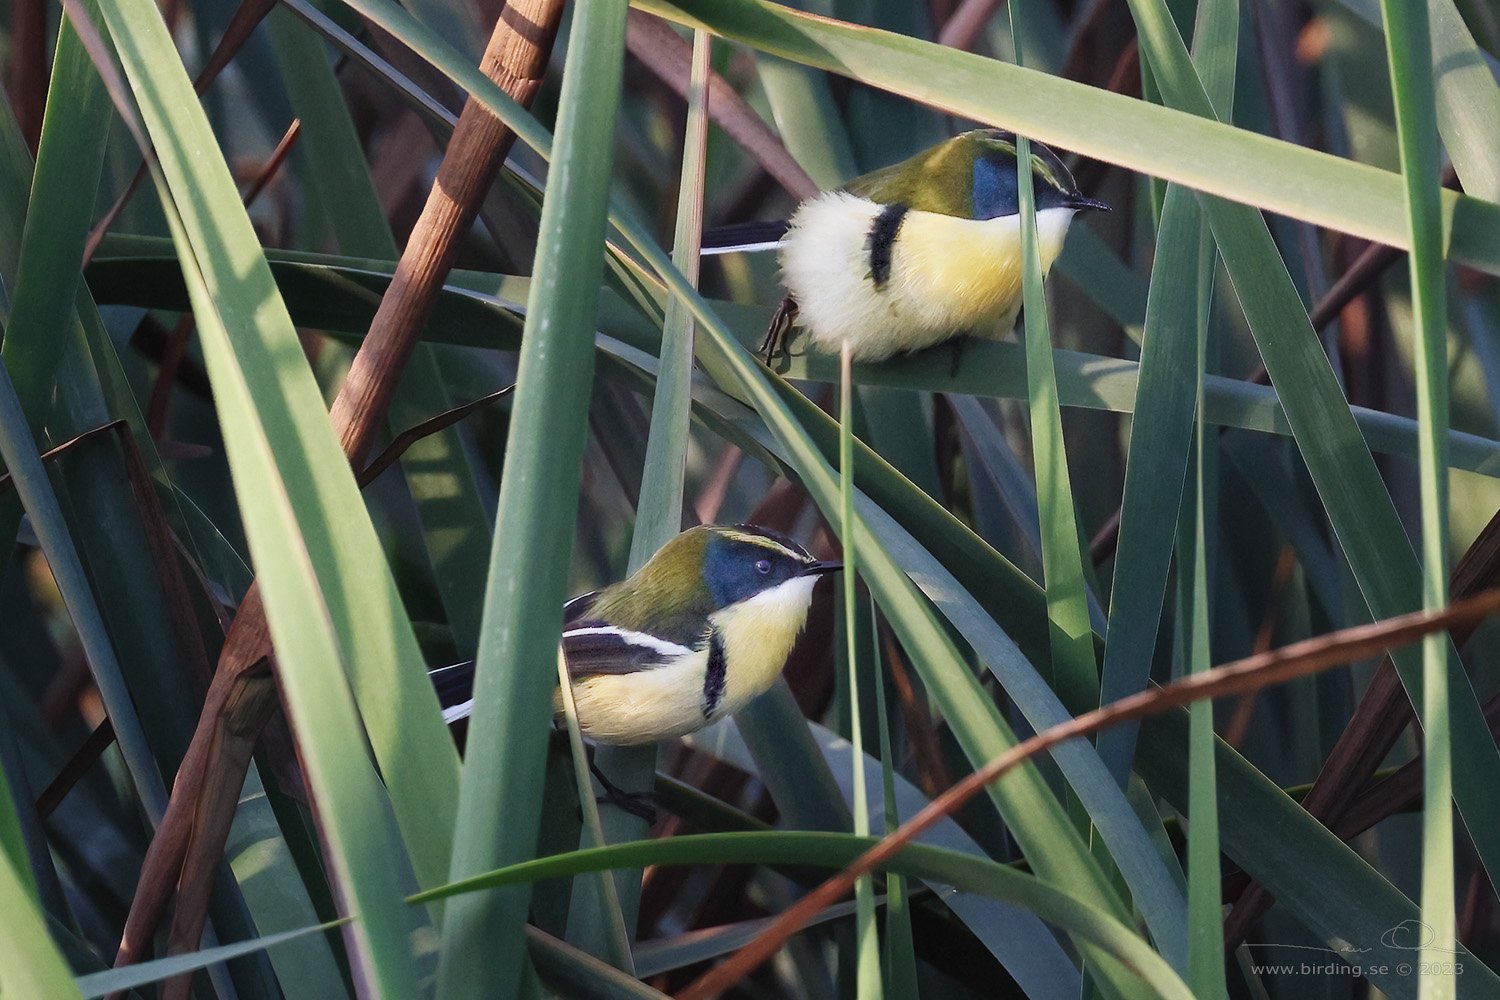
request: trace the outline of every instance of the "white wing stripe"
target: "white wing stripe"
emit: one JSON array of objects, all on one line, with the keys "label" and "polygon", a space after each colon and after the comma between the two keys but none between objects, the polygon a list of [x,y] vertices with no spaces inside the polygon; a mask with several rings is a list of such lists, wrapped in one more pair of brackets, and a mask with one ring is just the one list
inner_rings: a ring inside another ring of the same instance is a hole
[{"label": "white wing stripe", "polygon": [[783,244],[781,240],[716,247],[705,247],[700,250],[700,256],[720,255],[732,253],[749,253],[779,250]]},{"label": "white wing stripe", "polygon": [[660,638],[651,634],[612,626],[591,626],[566,630],[563,634],[563,640],[573,636],[602,635],[614,635],[632,645],[644,647],[667,656],[673,657],[687,655],[693,652],[690,648]]}]

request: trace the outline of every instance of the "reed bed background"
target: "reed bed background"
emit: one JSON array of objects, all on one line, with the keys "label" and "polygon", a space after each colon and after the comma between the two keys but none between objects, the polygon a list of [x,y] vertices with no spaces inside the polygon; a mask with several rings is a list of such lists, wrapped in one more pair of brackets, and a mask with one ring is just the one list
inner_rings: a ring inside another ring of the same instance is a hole
[{"label": "reed bed background", "polygon": [[[1469,620],[1348,666],[1108,728],[1020,765],[893,857],[731,987],[694,982],[899,822],[1028,735],[1159,684],[1314,637],[1483,594],[1500,582],[1491,518],[1500,506],[1500,17],[1485,0],[812,0],[802,11],[754,0],[497,0],[69,1],[13,0],[1,25],[8,100],[0,125],[0,459],[0,996],[287,997],[830,997],[1496,997],[1500,633]],[[773,254],[696,258],[702,229],[785,217],[804,196],[905,157],[979,122],[1050,144],[1112,212],[1077,221],[1043,294],[1033,274],[1016,337],[858,366],[841,394],[838,358],[802,352],[767,368],[752,355],[780,297]],[[761,523],[858,565],[858,587],[821,595],[784,682],[733,721],[660,749],[600,752],[606,771],[657,792],[656,825],[605,807],[598,830],[549,718],[561,600],[620,578],[685,524]],[[478,657],[477,714],[455,744],[423,668]],[[332,400],[350,377],[400,378],[387,405]],[[371,326],[421,337],[409,357],[356,355]],[[476,69],[486,41],[533,66],[535,79]],[[144,963],[109,971],[129,919]],[[438,277],[427,313],[416,304],[421,266]]]}]

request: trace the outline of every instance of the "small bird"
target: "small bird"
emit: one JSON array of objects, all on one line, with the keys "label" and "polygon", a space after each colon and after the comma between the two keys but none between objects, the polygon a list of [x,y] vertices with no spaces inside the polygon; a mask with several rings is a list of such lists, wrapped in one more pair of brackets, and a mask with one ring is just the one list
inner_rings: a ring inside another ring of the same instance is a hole
[{"label": "small bird", "polygon": [[[1021,254],[1015,134],[997,129],[976,129],[959,134],[903,162],[877,170],[802,203],[777,243],[786,295],[761,348],[768,361],[784,347],[793,325],[804,328],[813,347],[833,354],[848,339],[854,360],[879,361],[901,351],[921,350],[962,334],[998,339],[1010,332],[1021,308]],[[1043,144],[1032,141],[1031,154],[1038,240],[1044,277],[1061,249],[1072,218],[1080,210],[1109,210],[1105,203],[1081,194],[1063,161]]]},{"label": "small bird", "polygon": [[[582,733],[596,742],[617,745],[644,744],[683,736],[736,712],[769,688],[781,671],[806,620],[818,577],[842,569],[839,563],[817,561],[800,545],[779,533],[748,524],[693,527],[670,540],[629,579],[567,602],[561,639]],[[449,723],[468,716],[471,708],[472,663],[431,671]],[[553,714],[562,715],[561,691],[554,696]]]}]

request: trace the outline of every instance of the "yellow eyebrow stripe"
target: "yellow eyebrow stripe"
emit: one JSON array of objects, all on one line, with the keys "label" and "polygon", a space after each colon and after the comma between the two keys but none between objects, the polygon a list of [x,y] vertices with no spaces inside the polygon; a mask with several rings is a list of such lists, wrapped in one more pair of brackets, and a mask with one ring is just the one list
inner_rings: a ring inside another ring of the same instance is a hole
[{"label": "yellow eyebrow stripe", "polygon": [[722,535],[729,539],[759,546],[785,555],[799,562],[806,562],[808,558],[806,554],[795,551],[763,535],[740,531],[732,529],[722,529]]}]

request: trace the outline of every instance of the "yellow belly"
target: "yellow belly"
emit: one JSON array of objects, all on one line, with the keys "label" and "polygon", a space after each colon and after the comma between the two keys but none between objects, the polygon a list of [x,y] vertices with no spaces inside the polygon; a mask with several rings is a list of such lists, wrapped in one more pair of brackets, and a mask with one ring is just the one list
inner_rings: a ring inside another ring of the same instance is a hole
[{"label": "yellow belly", "polygon": [[975,221],[915,211],[906,215],[893,250],[890,286],[884,292],[893,311],[911,327],[945,335],[966,332],[982,336],[1003,336],[1013,327],[1021,302],[1021,276],[1018,228],[1015,218]]},{"label": "yellow belly", "polygon": [[[702,710],[704,679],[708,653],[703,651],[682,658],[670,665],[633,673],[591,675],[575,682],[573,689],[581,733],[597,742],[618,745],[633,745],[672,739],[697,730],[707,724]],[[562,713],[560,694],[554,699],[554,712]]]},{"label": "yellow belly", "polygon": [[[781,251],[782,279],[799,305],[799,322],[816,348],[833,354],[849,339],[859,360],[881,360],[899,351],[926,348],[958,334],[1000,338],[1013,328],[1021,303],[1018,217],[972,220],[918,211],[907,212],[892,245],[888,280],[878,285],[871,276],[868,235],[883,206],[844,192],[830,192],[804,204],[794,217]],[[1044,275],[1060,252],[1073,210],[1051,209],[1038,213],[1038,234]]]}]

